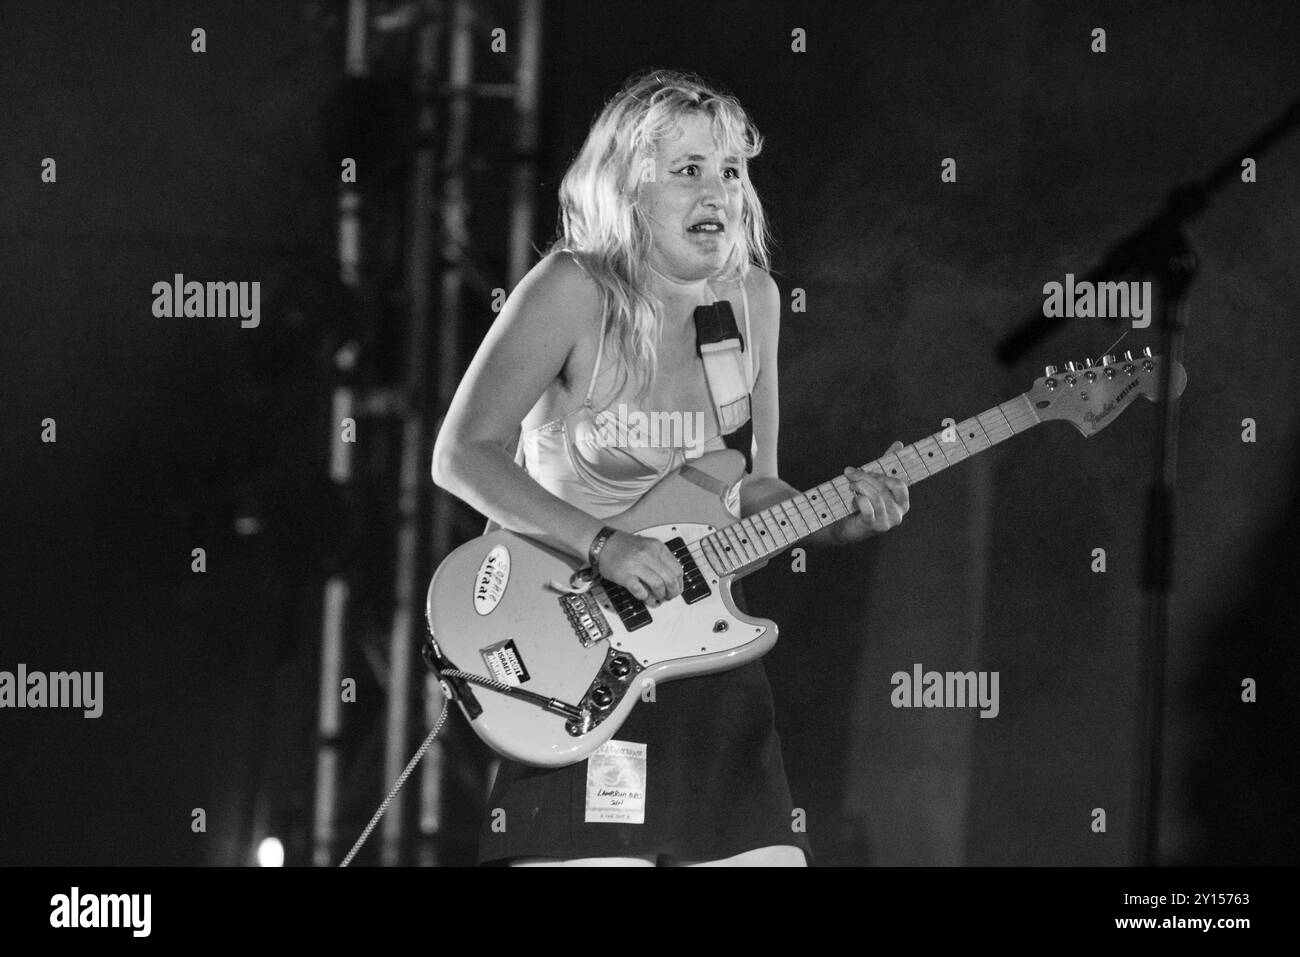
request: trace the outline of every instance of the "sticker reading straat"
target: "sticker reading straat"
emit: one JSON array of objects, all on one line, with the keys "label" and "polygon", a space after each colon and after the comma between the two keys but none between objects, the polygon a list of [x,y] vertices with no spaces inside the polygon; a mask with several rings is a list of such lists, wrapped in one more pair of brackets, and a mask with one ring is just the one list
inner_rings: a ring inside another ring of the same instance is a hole
[{"label": "sticker reading straat", "polygon": [[481,654],[493,678],[503,683],[511,685],[519,685],[529,680],[530,676],[512,638],[506,640],[482,649]]},{"label": "sticker reading straat", "polygon": [[592,753],[588,759],[585,822],[644,823],[646,787],[647,744],[610,740]]}]

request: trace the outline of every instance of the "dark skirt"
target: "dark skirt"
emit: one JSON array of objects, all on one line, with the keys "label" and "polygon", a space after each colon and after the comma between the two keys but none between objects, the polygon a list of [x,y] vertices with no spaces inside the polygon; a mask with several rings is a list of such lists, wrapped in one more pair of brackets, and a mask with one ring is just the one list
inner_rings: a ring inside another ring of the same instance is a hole
[{"label": "dark skirt", "polygon": [[765,846],[793,845],[812,858],[801,814],[795,815],[783,764],[769,683],[761,660],[728,672],[692,677],[655,686],[655,701],[640,701],[614,736],[616,741],[646,744],[644,823],[586,822],[587,760],[561,768],[536,768],[503,759],[492,791],[480,837],[479,863],[499,862],[518,857],[578,858],[647,856],[680,861],[716,860]]}]

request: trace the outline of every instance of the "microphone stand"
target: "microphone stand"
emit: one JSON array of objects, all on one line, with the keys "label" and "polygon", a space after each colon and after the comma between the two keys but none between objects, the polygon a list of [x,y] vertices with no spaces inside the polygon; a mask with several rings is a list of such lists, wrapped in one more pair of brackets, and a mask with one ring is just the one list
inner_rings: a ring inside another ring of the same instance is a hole
[{"label": "microphone stand", "polygon": [[[1144,626],[1141,660],[1135,808],[1132,851],[1137,863],[1151,867],[1159,862],[1160,812],[1169,613],[1172,579],[1179,402],[1170,389],[1171,370],[1182,358],[1189,315],[1187,294],[1199,267],[1188,237],[1187,224],[1206,208],[1211,197],[1239,173],[1242,157],[1259,158],[1300,123],[1300,101],[1297,97],[1282,114],[1240,150],[1227,158],[1205,178],[1174,188],[1157,215],[1116,242],[1085,279],[1094,283],[1128,275],[1152,276],[1160,290],[1159,322],[1161,365],[1159,393],[1161,414],[1156,427],[1153,475],[1146,506],[1145,543],[1141,582],[1145,593]],[[1034,314],[1000,342],[997,354],[1002,363],[1009,365],[1062,327],[1063,319]]]}]

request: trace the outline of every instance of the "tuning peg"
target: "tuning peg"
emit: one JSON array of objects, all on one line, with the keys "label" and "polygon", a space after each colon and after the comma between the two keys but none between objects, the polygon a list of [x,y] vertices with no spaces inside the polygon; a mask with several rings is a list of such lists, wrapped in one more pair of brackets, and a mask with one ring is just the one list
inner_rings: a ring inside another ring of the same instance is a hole
[{"label": "tuning peg", "polygon": [[1054,365],[1047,365],[1045,368],[1045,376],[1050,378],[1058,374],[1058,368]]},{"label": "tuning peg", "polygon": [[1132,362],[1134,358],[1131,350],[1125,350],[1124,354],[1124,358],[1126,362]]},{"label": "tuning peg", "polygon": [[1094,366],[1094,362],[1092,357],[1087,357],[1085,360],[1085,367],[1090,368]]},{"label": "tuning peg", "polygon": [[1072,373],[1079,371],[1078,367],[1076,363],[1072,361],[1067,361],[1065,365],[1067,370]]},{"label": "tuning peg", "polygon": [[1152,358],[1153,354],[1152,350],[1150,346],[1145,346],[1142,351],[1143,355],[1148,358]]},{"label": "tuning peg", "polygon": [[1101,361],[1103,366],[1108,366],[1116,362],[1116,357],[1112,354],[1108,354],[1103,356]]}]

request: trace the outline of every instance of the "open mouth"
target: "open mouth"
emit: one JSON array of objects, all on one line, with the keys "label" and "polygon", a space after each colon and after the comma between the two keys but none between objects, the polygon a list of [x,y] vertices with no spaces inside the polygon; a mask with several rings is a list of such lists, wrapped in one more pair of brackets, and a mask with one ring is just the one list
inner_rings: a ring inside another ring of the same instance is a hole
[{"label": "open mouth", "polygon": [[686,231],[692,233],[719,234],[725,232],[725,227],[721,221],[714,219],[704,220],[687,227]]}]

